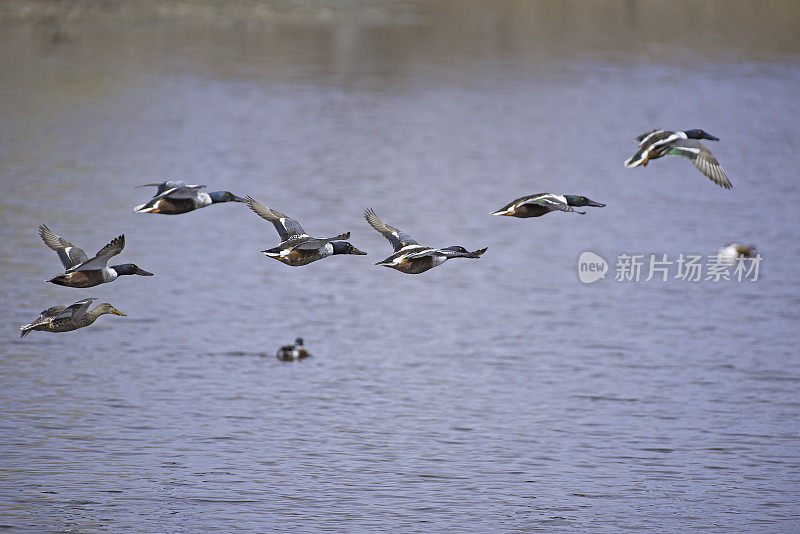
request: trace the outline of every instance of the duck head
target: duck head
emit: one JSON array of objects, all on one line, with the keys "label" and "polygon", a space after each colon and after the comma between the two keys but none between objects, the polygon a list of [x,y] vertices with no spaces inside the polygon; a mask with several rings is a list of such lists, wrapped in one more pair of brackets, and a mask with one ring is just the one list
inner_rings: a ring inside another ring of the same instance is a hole
[{"label": "duck head", "polygon": [[360,250],[355,247],[350,243],[346,241],[332,241],[333,250],[333,254],[342,254],[363,255],[367,255],[367,252]]},{"label": "duck head", "polygon": [[469,258],[477,258],[487,250],[487,248],[480,249],[475,251],[471,252],[462,246],[451,246],[440,249],[441,252],[445,254],[449,258],[456,258],[460,257]]},{"label": "duck head", "polygon": [[215,192],[208,193],[213,203],[230,202],[232,201],[237,202],[245,202],[245,199],[227,191],[215,191]]},{"label": "duck head", "polygon": [[126,264],[117,265],[110,267],[120,275],[133,275],[150,276],[155,275],[140,268],[134,264],[128,263]]},{"label": "duck head", "polygon": [[126,316],[126,314],[118,310],[113,306],[109,303],[102,303],[95,308],[95,312],[99,315],[106,314],[112,314],[120,316]]},{"label": "duck head", "polygon": [[692,129],[684,131],[688,138],[693,139],[698,139],[696,140],[702,139],[718,141],[720,139],[716,137],[701,129]]},{"label": "duck head", "polygon": [[563,195],[569,205],[579,207],[583,206],[598,207],[605,207],[605,204],[598,202],[592,200],[587,197],[578,195]]}]

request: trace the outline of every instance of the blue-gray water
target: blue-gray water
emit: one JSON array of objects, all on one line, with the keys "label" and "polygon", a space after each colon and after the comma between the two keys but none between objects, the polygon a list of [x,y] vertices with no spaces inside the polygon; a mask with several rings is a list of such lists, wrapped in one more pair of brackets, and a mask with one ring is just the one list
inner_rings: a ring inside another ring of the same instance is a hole
[{"label": "blue-gray water", "polygon": [[[0,31],[0,302],[0,528],[15,532],[526,532],[530,531],[793,532],[800,530],[800,433],[798,184],[800,53],[796,7],[765,15],[748,2],[676,2],[662,29],[649,11],[622,20],[597,8],[506,2],[456,4],[412,3],[388,19],[207,29],[191,25],[13,25]],[[370,255],[334,257],[300,268],[287,267],[259,253],[279,242],[273,227],[240,204],[223,204],[176,217],[132,214],[153,192],[135,186],[171,178],[247,195],[298,219],[315,236],[352,232],[351,241]],[[763,258],[757,282],[614,282],[618,254],[709,254],[733,240],[756,244]],[[92,254],[121,232],[128,242],[119,262],[133,262],[157,276],[130,277],[83,291],[43,283],[61,270],[57,257],[36,235],[41,222]],[[717,187],[681,158],[666,158],[637,169],[623,168],[637,134],[653,128],[703,128],[722,139],[708,144],[735,185],[730,192]],[[418,277],[371,265],[392,251],[360,215],[368,207],[424,244],[489,249],[480,260],[453,260]],[[129,316],[103,316],[91,327],[65,334],[32,333],[20,341],[17,328],[47,307],[86,296],[110,302]],[[608,205],[583,215],[554,213],[535,220],[487,215],[520,195],[544,192],[584,194]],[[577,257],[590,249],[611,262],[608,278],[588,286],[578,281]],[[275,349],[301,335],[314,357],[291,365],[274,359]]]}]

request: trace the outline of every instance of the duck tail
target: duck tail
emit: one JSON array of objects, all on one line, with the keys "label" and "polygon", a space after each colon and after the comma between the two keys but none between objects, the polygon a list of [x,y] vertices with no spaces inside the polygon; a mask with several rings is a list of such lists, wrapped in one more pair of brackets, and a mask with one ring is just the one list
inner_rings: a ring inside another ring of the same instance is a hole
[{"label": "duck tail", "polygon": [[153,213],[157,212],[156,205],[159,199],[152,199],[145,204],[138,205],[133,208],[133,213]]},{"label": "duck tail", "polygon": [[67,282],[68,278],[65,274],[61,274],[61,275],[56,276],[46,280],[44,281],[51,283],[64,286],[68,285]]},{"label": "duck tail", "polygon": [[640,165],[646,165],[649,158],[649,154],[647,150],[638,151],[624,162],[624,166],[629,168],[636,167]]}]

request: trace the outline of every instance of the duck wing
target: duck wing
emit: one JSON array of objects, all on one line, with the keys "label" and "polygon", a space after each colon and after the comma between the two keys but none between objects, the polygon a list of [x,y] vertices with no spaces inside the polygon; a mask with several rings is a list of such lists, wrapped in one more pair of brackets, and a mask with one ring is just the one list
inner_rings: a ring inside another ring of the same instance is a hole
[{"label": "duck wing", "polygon": [[293,249],[306,250],[312,250],[319,249],[331,241],[346,240],[350,238],[350,231],[337,236],[328,238],[310,238],[302,240],[299,244],[292,247]]},{"label": "duck wing", "polygon": [[[545,196],[539,196],[535,198],[531,198],[519,203],[520,206],[526,204],[536,204],[544,206],[552,210],[555,210],[567,212],[576,212],[576,210],[567,203],[566,200],[554,195],[550,194]],[[583,212],[578,212],[577,213],[585,214]]]},{"label": "duck wing", "polygon": [[382,234],[392,245],[395,252],[409,245],[418,245],[419,243],[412,237],[408,234],[394,227],[387,224],[376,215],[371,207],[364,212],[364,216],[367,221],[374,229]]},{"label": "duck wing", "polygon": [[698,141],[693,139],[682,139],[674,143],[667,154],[676,155],[689,158],[700,172],[722,188],[731,189],[732,185],[718,161],[706,147]]},{"label": "duck wing", "polygon": [[165,191],[156,197],[158,199],[162,198],[187,199],[196,199],[198,196],[199,190],[206,187],[206,185],[183,185],[185,186],[171,188]]},{"label": "duck wing", "polygon": [[133,211],[136,212],[147,210],[153,207],[161,200],[165,198],[182,199],[197,199],[199,190],[207,186],[204,185],[188,185],[181,181],[171,181],[158,184],[146,184],[140,187],[148,186],[158,186],[158,191],[154,197],[144,204],[136,206]]},{"label": "duck wing", "polygon": [[50,319],[59,315],[68,306],[64,305],[56,305],[45,310],[41,312],[39,319],[46,318]]},{"label": "duck wing", "polygon": [[92,258],[67,270],[66,272],[104,269],[107,265],[108,260],[112,257],[119,254],[124,249],[125,243],[124,234],[119,236],[106,245]]},{"label": "duck wing", "polygon": [[148,187],[153,186],[158,188],[154,196],[158,196],[162,194],[166,191],[170,189],[186,187],[187,185],[185,181],[179,180],[172,180],[161,182],[140,185],[136,187]]},{"label": "duck wing", "polygon": [[407,259],[411,260],[428,256],[444,256],[448,258],[479,258],[488,248],[487,246],[486,248],[480,249],[470,252],[463,252],[445,249],[425,248],[427,249],[421,251],[408,253],[406,256]]},{"label": "duck wing", "polygon": [[77,322],[81,320],[85,315],[90,305],[97,298],[86,298],[81,300],[80,300],[71,305],[66,307],[51,319],[54,321],[57,320],[71,320]]},{"label": "duck wing", "polygon": [[655,133],[665,131],[658,128],[651,130],[644,133],[638,136],[634,139],[634,142],[639,143],[641,143],[650,136]]},{"label": "duck wing", "polygon": [[21,331],[20,338],[25,337],[27,334],[38,326],[43,325],[49,325],[55,316],[57,316],[68,307],[64,305],[58,305],[49,308],[41,312],[40,316],[35,320],[30,323],[23,325],[19,327]]},{"label": "duck wing", "polygon": [[252,211],[261,217],[273,224],[279,235],[282,241],[286,241],[294,237],[307,235],[305,231],[298,221],[279,212],[263,205],[256,201],[252,197],[247,196],[245,201]]},{"label": "duck wing", "polygon": [[[634,155],[624,161],[624,166],[629,167],[635,167],[647,162],[651,155],[659,152],[659,148],[681,138],[677,132],[656,129],[645,133],[635,139],[640,143]],[[659,157],[657,154],[651,157]]]},{"label": "duck wing", "polygon": [[430,256],[449,256],[440,249],[433,248],[429,247],[425,247],[424,249],[417,251],[406,253],[405,257],[410,260]]},{"label": "duck wing", "polygon": [[70,269],[88,260],[89,259],[85,252],[71,243],[52,232],[45,224],[39,225],[39,234],[46,245],[57,253],[65,269]]}]

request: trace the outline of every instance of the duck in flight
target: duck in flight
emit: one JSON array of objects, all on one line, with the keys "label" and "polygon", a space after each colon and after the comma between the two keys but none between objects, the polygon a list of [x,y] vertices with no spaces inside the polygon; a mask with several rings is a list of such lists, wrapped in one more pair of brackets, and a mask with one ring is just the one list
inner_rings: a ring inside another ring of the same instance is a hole
[{"label": "duck in flight", "polygon": [[580,214],[584,214],[587,212],[574,210],[572,206],[579,207],[585,206],[600,207],[605,207],[605,204],[594,201],[584,196],[574,195],[559,195],[547,193],[539,193],[518,198],[498,210],[491,213],[491,215],[516,217],[520,218],[537,217],[544,215],[553,211],[574,212]]},{"label": "duck in flight", "polygon": [[245,202],[245,199],[227,191],[218,191],[207,193],[199,191],[206,185],[188,185],[183,181],[167,181],[158,183],[146,184],[138,187],[156,186],[157,190],[155,196],[146,203],[136,206],[133,211],[139,213],[152,213],[172,215],[185,213],[218,203],[227,202]]},{"label": "duck in flight", "polygon": [[308,235],[298,221],[279,212],[261,204],[248,195],[245,201],[253,212],[273,224],[281,239],[281,243],[275,247],[262,251],[266,256],[277,260],[289,266],[302,266],[333,255],[347,254],[356,255],[366,255],[367,253],[358,249],[346,240],[351,236],[349,232],[334,237],[324,238],[315,238]]},{"label": "duck in flight", "polygon": [[21,333],[20,337],[23,337],[33,330],[57,333],[71,331],[91,325],[97,318],[104,314],[112,314],[122,316],[127,316],[108,303],[103,303],[91,310],[87,309],[95,298],[87,298],[78,301],[69,306],[61,305],[54,306],[42,311],[39,317],[31,323],[20,326]]},{"label": "duck in flight", "polygon": [[452,258],[478,258],[488,249],[485,248],[471,252],[461,246],[453,246],[442,248],[435,248],[421,245],[408,234],[394,227],[387,224],[376,215],[373,209],[369,208],[364,213],[365,218],[372,228],[382,234],[390,243],[394,249],[394,253],[385,259],[375,263],[375,265],[386,266],[407,274],[419,274],[439,265]]},{"label": "duck in flight", "polygon": [[731,189],[732,185],[716,158],[712,154],[699,140],[704,139],[718,141],[718,138],[700,129],[694,129],[683,131],[672,131],[655,129],[642,134],[634,140],[639,143],[636,153],[623,163],[627,167],[647,166],[648,161],[670,155],[681,156],[690,159],[700,172],[722,188]]},{"label": "duck in flight", "polygon": [[39,225],[39,234],[46,245],[57,253],[66,271],[62,274],[54,277],[46,281],[56,284],[69,287],[84,288],[91,287],[104,283],[111,282],[122,275],[130,275],[153,276],[153,273],[148,272],[131,263],[116,265],[109,267],[107,264],[110,258],[120,253],[124,249],[125,243],[124,235],[120,235],[105,246],[91,259],[87,255],[84,251],[51,231],[46,225]]}]

